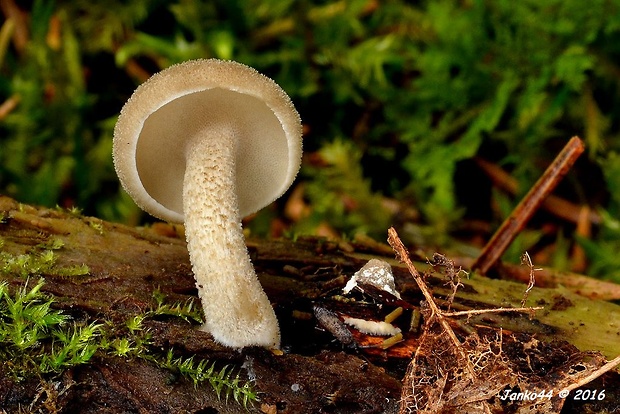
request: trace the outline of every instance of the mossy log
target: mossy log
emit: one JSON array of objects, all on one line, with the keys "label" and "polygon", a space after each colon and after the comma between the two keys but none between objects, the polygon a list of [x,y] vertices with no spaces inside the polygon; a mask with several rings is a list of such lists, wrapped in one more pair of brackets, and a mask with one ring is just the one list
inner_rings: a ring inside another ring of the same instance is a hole
[{"label": "mossy log", "polygon": [[[247,407],[248,412],[283,413],[395,413],[399,411],[402,378],[416,348],[416,327],[410,321],[423,296],[406,268],[395,260],[388,246],[377,243],[339,243],[313,238],[295,240],[247,241],[260,280],[276,310],[282,328],[283,350],[282,356],[263,349],[232,350],[215,343],[208,334],[199,330],[197,323],[173,317],[148,318],[143,323],[150,336],[149,350],[163,354],[172,349],[176,357],[205,359],[233,367],[241,380],[250,382],[260,399]],[[132,228],[65,211],[24,205],[7,197],[0,197],[0,243],[4,260],[33,257],[21,270],[5,265],[0,276],[14,290],[41,277],[45,279],[43,291],[55,298],[54,306],[76,320],[121,325],[134,316],[143,314],[154,306],[154,292],[158,292],[172,303],[198,303],[185,243],[172,226]],[[0,410],[8,413],[29,407],[32,411],[70,413],[234,413],[246,410],[232,399],[220,398],[209,384],[194,385],[191,380],[148,359],[115,356],[104,352],[95,354],[89,362],[52,375],[36,373],[18,382],[6,369],[0,370]],[[451,321],[461,333],[490,330],[512,333],[514,338],[534,337],[542,343],[564,344],[577,351],[595,351],[610,359],[620,354],[620,306],[585,298],[561,287],[551,289],[533,288],[525,305],[545,307],[534,313],[489,313]],[[317,321],[313,310],[317,308],[381,320],[392,307],[405,303],[405,315],[397,322],[404,332],[404,340],[384,350],[380,345],[384,338],[370,337],[352,329],[353,347]],[[397,288],[402,296],[402,302],[378,304],[382,299],[359,301],[355,307],[339,295],[346,281],[371,258],[379,258],[392,264]],[[463,283],[451,305],[456,310],[521,306],[525,284],[470,275]],[[451,291],[439,273],[423,260],[416,263],[440,304],[447,304]],[[606,399],[595,404],[613,404],[619,383],[616,373],[605,376]],[[536,358],[555,358],[552,345]],[[54,252],[44,265],[36,263],[48,251]]]}]

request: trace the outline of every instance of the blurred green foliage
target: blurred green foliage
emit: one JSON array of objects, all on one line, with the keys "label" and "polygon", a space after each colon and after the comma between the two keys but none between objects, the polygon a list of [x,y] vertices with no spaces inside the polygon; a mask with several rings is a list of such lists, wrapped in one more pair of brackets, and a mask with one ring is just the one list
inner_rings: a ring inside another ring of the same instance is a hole
[{"label": "blurred green foliage", "polygon": [[[311,213],[295,224],[294,231],[308,231],[318,223],[327,221],[335,230],[350,234],[360,231],[383,238],[391,217],[379,202],[382,196],[395,197],[419,210],[424,223],[442,235],[470,216],[497,223],[490,206],[495,202],[492,192],[478,200],[467,200],[468,188],[476,198],[481,183],[468,179],[462,167],[477,154],[510,170],[524,194],[571,135],[581,135],[588,145],[588,154],[562,188],[567,199],[601,209],[605,218],[595,240],[583,240],[597,274],[620,277],[617,256],[602,253],[599,245],[612,252],[620,248],[620,234],[616,221],[620,208],[620,65],[620,3],[616,0],[440,0],[411,2],[402,0],[288,0],[139,1],[35,0],[21,10],[23,21],[7,15],[0,32],[0,99],[18,104],[0,118],[0,190],[23,201],[49,205],[78,205],[87,213],[107,219],[137,222],[140,213],[120,190],[111,165],[111,133],[118,111],[135,86],[151,73],[183,60],[212,57],[241,61],[272,77],[291,95],[306,126],[305,151],[321,158],[321,163],[304,162],[301,175]],[[24,42],[16,40],[25,26]],[[567,238],[566,229],[557,239]]]}]

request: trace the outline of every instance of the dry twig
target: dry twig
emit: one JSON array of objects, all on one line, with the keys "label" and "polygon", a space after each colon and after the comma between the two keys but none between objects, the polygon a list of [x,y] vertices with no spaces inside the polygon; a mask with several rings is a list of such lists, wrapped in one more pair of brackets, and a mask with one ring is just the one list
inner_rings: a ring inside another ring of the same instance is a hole
[{"label": "dry twig", "polygon": [[[578,225],[584,221],[591,225],[597,225],[601,223],[602,219],[600,215],[595,211],[590,209],[586,206],[573,203],[557,196],[551,194],[543,201],[542,208],[559,218]],[[491,181],[500,191],[512,196],[517,196],[519,193],[519,186],[518,181],[507,172],[497,165],[478,157],[473,159]]]},{"label": "dry twig", "polygon": [[435,301],[433,296],[426,284],[412,262],[410,258],[407,250],[398,236],[396,231],[393,227],[388,230],[388,242],[395,252],[398,260],[405,264],[424,296],[428,304],[431,313],[429,322],[436,319],[442,327],[444,331],[449,337],[455,348],[464,360],[468,361],[467,369],[472,378],[475,378],[475,372],[473,367],[469,361],[466,354],[462,348],[462,345],[438,306]]},{"label": "dry twig", "polygon": [[535,268],[528,253],[526,251],[522,256],[522,263],[527,265],[529,269],[530,275],[528,285],[524,293],[523,298],[521,303],[521,307],[524,307],[530,292],[535,284],[535,271],[541,270],[536,268]]},{"label": "dry twig", "polygon": [[508,308],[501,307],[499,308],[489,309],[469,310],[465,311],[445,312],[444,311],[443,316],[447,317],[462,316],[471,316],[481,314],[492,313],[515,312],[524,312],[531,313],[532,311],[544,309],[544,307],[530,307]]},{"label": "dry twig", "polygon": [[610,371],[620,365],[620,356],[618,356],[605,364],[595,371],[588,374],[578,381],[574,383],[569,386],[564,388],[564,390],[569,392],[587,384],[604,374]]},{"label": "dry twig", "polygon": [[494,265],[541,204],[567,173],[577,159],[585,149],[584,145],[579,137],[573,137],[562,150],[543,174],[500,227],[489,241],[472,267],[484,275]]}]

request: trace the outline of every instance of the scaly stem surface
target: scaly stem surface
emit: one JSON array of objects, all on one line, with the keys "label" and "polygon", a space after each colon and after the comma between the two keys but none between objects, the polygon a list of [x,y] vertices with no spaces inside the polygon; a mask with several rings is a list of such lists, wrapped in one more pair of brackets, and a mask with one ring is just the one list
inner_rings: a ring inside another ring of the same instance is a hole
[{"label": "scaly stem surface", "polygon": [[212,127],[205,136],[196,136],[188,146],[186,171],[184,178],[183,193],[186,239],[200,299],[203,305],[206,321],[203,328],[212,334],[216,341],[231,347],[242,347],[254,345],[278,348],[280,343],[279,327],[272,307],[258,280],[249,257],[242,230],[236,191],[235,144],[234,130],[228,126]]}]

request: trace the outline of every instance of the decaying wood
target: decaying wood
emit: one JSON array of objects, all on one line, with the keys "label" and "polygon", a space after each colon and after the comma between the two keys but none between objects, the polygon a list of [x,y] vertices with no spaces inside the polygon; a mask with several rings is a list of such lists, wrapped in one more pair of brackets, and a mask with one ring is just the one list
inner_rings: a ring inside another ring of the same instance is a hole
[{"label": "decaying wood", "polygon": [[[279,356],[262,349],[231,350],[217,344],[194,324],[173,318],[146,321],[155,349],[174,349],[175,355],[210,359],[236,367],[242,379],[253,379],[253,387],[260,392],[260,401],[249,408],[249,412],[282,413],[397,413],[405,371],[416,351],[428,351],[414,325],[415,314],[429,315],[420,302],[424,298],[406,267],[398,263],[384,244],[352,243],[343,250],[335,242],[309,238],[294,241],[248,241],[250,253],[260,279],[281,322],[284,354]],[[0,197],[0,234],[5,252],[14,255],[39,253],[42,246],[59,239],[63,246],[55,251],[58,269],[87,264],[89,273],[81,276],[61,276],[62,271],[41,275],[47,280],[43,290],[57,299],[56,306],[77,319],[122,321],[153,306],[153,290],[158,289],[172,301],[195,300],[196,292],[184,240],[163,235],[161,229],[136,229],[62,211],[22,205],[7,197]],[[145,360],[97,356],[89,363],[69,370],[45,384],[33,379],[16,383],[9,375],[0,376],[0,407],[8,413],[33,405],[42,412],[96,412],[100,413],[141,412],[149,413],[244,412],[234,401],[219,400],[207,383],[199,386]],[[469,333],[477,333],[481,343],[469,343],[473,347],[503,337],[504,358],[513,359],[513,370],[532,370],[545,385],[547,370],[582,361],[583,351],[596,351],[599,364],[620,354],[620,306],[584,298],[565,288],[543,289],[534,287],[529,294],[526,306],[545,307],[534,314],[496,313],[449,317],[449,323],[462,343]],[[386,338],[370,337],[352,329],[355,346],[339,343],[328,331],[321,329],[312,312],[315,305],[336,313],[381,320],[399,306],[403,313],[393,323],[403,330],[403,340],[384,350],[380,345]],[[462,279],[450,311],[520,306],[526,286],[518,283],[473,276]],[[391,263],[401,301],[367,290],[359,301],[342,300],[342,288],[347,280],[371,258],[379,258]],[[424,258],[415,264],[439,306],[445,307],[454,290],[445,284],[440,268],[431,266]],[[601,408],[617,399],[618,375],[610,372],[604,378],[587,386],[604,386],[607,390],[606,400],[592,402]],[[14,289],[27,282],[21,276],[1,275]],[[563,410],[581,410],[576,401],[567,401]],[[452,389],[454,401],[460,402],[467,396]],[[436,361],[429,352],[422,356],[426,362]]]}]

